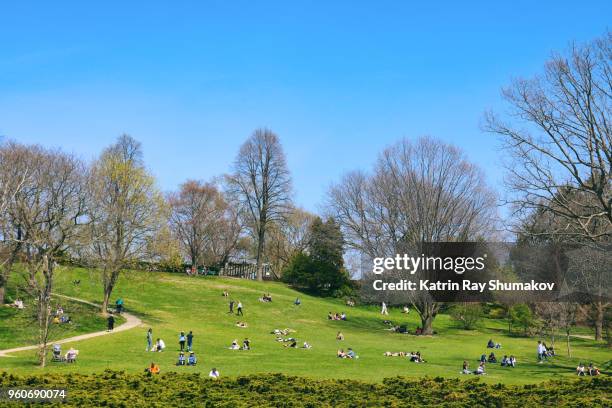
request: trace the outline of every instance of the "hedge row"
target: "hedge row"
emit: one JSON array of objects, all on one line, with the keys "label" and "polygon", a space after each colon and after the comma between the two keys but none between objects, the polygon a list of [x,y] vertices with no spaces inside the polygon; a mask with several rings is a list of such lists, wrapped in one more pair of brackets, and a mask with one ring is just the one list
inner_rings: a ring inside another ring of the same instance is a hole
[{"label": "hedge row", "polygon": [[[275,374],[268,374],[211,380],[198,374],[185,374],[167,373],[153,377],[116,371],[106,371],[99,374],[51,374],[27,376],[19,376],[7,373],[0,373],[0,388],[26,387],[31,388],[68,388],[68,400],[64,403],[49,404],[45,406],[82,407],[166,407],[170,406],[231,407],[390,407],[424,406],[453,407],[538,407],[545,406],[566,407],[612,407],[612,381],[609,377],[583,378],[572,380],[559,380],[530,385],[514,386],[485,384],[476,378],[468,380],[433,378],[411,379],[400,377],[385,379],[381,384],[347,380],[319,380]],[[11,406],[4,401],[0,401],[0,406]]]}]

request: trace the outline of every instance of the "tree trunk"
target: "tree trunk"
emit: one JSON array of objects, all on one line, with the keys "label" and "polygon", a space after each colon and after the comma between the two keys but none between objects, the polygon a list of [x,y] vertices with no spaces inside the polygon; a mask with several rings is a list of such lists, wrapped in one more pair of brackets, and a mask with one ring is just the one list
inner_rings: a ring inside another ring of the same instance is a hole
[{"label": "tree trunk", "polygon": [[595,315],[595,340],[598,341],[602,340],[603,336],[604,311],[603,305],[601,301],[598,301],[593,304]]},{"label": "tree trunk", "polygon": [[104,316],[108,315],[108,308],[110,301],[111,295],[120,272],[119,270],[113,270],[104,280],[104,294],[103,301],[101,307],[101,311]]},{"label": "tree trunk", "polygon": [[422,334],[425,335],[433,335],[433,323],[434,317],[429,313],[425,313],[421,316],[422,330]]},{"label": "tree trunk", "polygon": [[54,272],[54,260],[45,255],[43,262],[43,283],[38,292],[38,310],[39,336],[39,352],[38,350],[39,364],[41,367],[45,367],[46,363],[47,344],[49,333],[51,310],[51,296],[53,284]]},{"label": "tree trunk", "polygon": [[258,237],[257,260],[256,258],[257,264],[257,270],[256,272],[258,281],[263,281],[262,259],[263,255],[264,247],[265,231],[262,227]]},{"label": "tree trunk", "polygon": [[570,332],[568,329],[566,332],[567,351],[567,353],[568,357],[571,357],[570,339]]},{"label": "tree trunk", "polygon": [[4,305],[5,295],[5,280],[0,275],[0,306]]}]

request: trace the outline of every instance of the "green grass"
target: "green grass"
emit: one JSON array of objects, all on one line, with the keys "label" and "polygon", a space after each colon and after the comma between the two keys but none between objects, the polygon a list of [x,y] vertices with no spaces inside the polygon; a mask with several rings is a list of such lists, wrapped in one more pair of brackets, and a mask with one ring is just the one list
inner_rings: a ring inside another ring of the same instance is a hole
[{"label": "green grass", "polygon": [[[53,364],[44,369],[49,372],[98,372],[107,368],[140,372],[152,361],[159,363],[163,371],[200,372],[208,373],[211,367],[217,367],[223,376],[234,376],[258,373],[277,372],[314,378],[348,378],[379,382],[384,378],[399,375],[410,377],[435,376],[468,378],[459,374],[462,361],[466,358],[474,368],[479,355],[488,351],[485,346],[489,337],[503,344],[503,349],[497,351],[498,359],[504,354],[515,354],[519,366],[512,369],[489,364],[484,381],[520,384],[574,376],[574,370],[579,361],[594,363],[601,366],[611,359],[611,353],[602,342],[572,338],[573,358],[560,356],[545,364],[537,364],[535,354],[537,338],[507,337],[505,322],[497,320],[486,320],[478,331],[459,330],[447,315],[439,315],[433,324],[438,334],[430,338],[386,332],[382,320],[389,319],[398,323],[407,323],[412,331],[419,324],[416,314],[404,315],[394,308],[388,317],[382,317],[375,307],[347,308],[340,300],[315,298],[297,292],[280,283],[208,277],[189,277],[175,274],[132,272],[120,278],[112,299],[122,296],[127,309],[143,319],[145,326],[127,331],[80,342],[74,346],[81,351],[77,365]],[[57,278],[57,292],[99,303],[102,292],[98,278],[93,271],[63,267]],[[194,348],[200,361],[197,367],[174,367],[178,351],[178,333],[182,330],[195,332]],[[17,373],[39,373],[31,353],[20,353],[17,357],[0,359],[0,368]],[[312,350],[286,349],[269,334],[272,329],[286,327],[296,329],[295,337],[301,342],[307,341],[313,345]],[[162,337],[169,348],[164,353],[147,353],[145,332],[148,327],[153,328],[155,338]],[[420,351],[428,363],[416,364],[397,357],[383,357],[384,351]],[[221,295],[227,289],[233,299],[242,301],[245,307],[244,319],[227,314],[227,299]],[[232,351],[227,348],[233,339],[241,340],[245,337],[252,339],[253,351]],[[361,358],[355,360],[337,359],[336,349],[352,347]],[[349,321],[327,321],[328,311],[347,312]],[[273,303],[262,303],[257,300],[263,292],[271,292]],[[234,326],[238,319],[249,322],[246,330]],[[345,334],[345,341],[337,342],[334,337],[339,330]],[[292,305],[297,295],[303,300],[299,308]],[[81,278],[81,285],[76,287],[70,282]],[[557,349],[564,355],[564,348],[559,342]]]},{"label": "green grass", "polygon": [[[4,306],[0,307],[0,349],[4,349],[36,344],[38,340],[37,333],[37,319],[33,301],[25,293],[16,294],[14,283],[9,281],[11,285],[7,291],[8,299],[13,299],[19,296],[24,300],[25,308],[21,310]],[[50,342],[57,340],[106,329],[106,319],[100,315],[99,310],[89,305],[59,297],[53,297],[52,304],[55,309],[60,304],[67,315],[71,317],[72,323],[68,324],[52,324],[49,336]],[[116,326],[124,322],[124,318],[118,317],[116,321]]]}]

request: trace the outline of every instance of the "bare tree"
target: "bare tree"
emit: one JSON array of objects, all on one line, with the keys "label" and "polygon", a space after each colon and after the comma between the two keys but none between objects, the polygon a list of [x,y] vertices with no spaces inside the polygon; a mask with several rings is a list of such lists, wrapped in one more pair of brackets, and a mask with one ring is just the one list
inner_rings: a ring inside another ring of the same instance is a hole
[{"label": "bare tree", "polygon": [[258,280],[263,280],[262,267],[265,245],[266,233],[272,224],[283,221],[290,206],[291,181],[284,153],[277,135],[267,129],[257,129],[241,147],[233,166],[233,172],[226,177],[227,190],[239,209],[256,243],[257,276]]},{"label": "bare tree", "polygon": [[172,210],[171,217],[171,226],[175,236],[179,239],[184,254],[188,256],[193,267],[204,265],[216,265],[225,263],[237,243],[240,236],[241,228],[236,212],[231,209],[220,191],[213,184],[190,180],[181,185],[180,191],[170,195],[169,202]]},{"label": "bare tree", "polygon": [[310,237],[310,226],[317,216],[299,208],[292,208],[285,218],[285,222],[273,225],[269,232],[269,243],[266,248],[266,257],[270,262],[273,271],[280,277],[283,268],[294,254],[298,252],[302,252],[306,250]]},{"label": "bare tree", "polygon": [[21,147],[20,159],[23,161],[19,165],[30,170],[22,187],[15,195],[11,216],[21,231],[20,242],[25,252],[26,270],[24,274],[26,281],[25,289],[36,301],[38,325],[39,362],[42,367],[46,364],[46,355],[51,315],[51,298],[58,259],[63,252],[82,242],[83,223],[87,222],[84,181],[86,174],[86,169],[82,162],[70,155],[57,151],[45,150],[37,146]]},{"label": "bare tree", "polygon": [[[420,247],[422,243],[472,240],[488,236],[494,224],[495,209],[495,196],[486,186],[482,172],[474,165],[468,162],[463,153],[456,148],[431,138],[422,138],[413,144],[406,138],[388,148],[380,155],[372,173],[351,172],[329,190],[328,211],[341,225],[348,245],[360,251],[370,258],[390,256],[403,252],[406,247]],[[432,324],[440,306],[427,292],[413,292],[410,300],[420,316],[424,335],[433,333]]]},{"label": "bare tree", "polygon": [[4,304],[5,298],[5,290],[15,262],[22,248],[21,235],[21,227],[15,219],[15,196],[22,188],[31,172],[30,163],[26,158],[29,151],[28,147],[12,142],[5,142],[0,147],[0,235],[1,239],[0,246],[0,305]]},{"label": "bare tree", "polygon": [[88,191],[91,202],[91,218],[90,231],[92,244],[86,256],[100,271],[104,290],[102,308],[102,313],[106,313],[110,297],[121,272],[147,256],[147,249],[167,218],[164,199],[156,187],[154,178],[147,172],[143,162],[141,144],[128,135],[123,135],[112,145],[102,152],[101,156],[93,163],[88,185]]},{"label": "bare tree", "polygon": [[502,92],[511,109],[510,116],[514,121],[504,120],[490,113],[485,116],[485,128],[489,131],[503,136],[509,153],[512,158],[509,168],[509,183],[515,195],[509,199],[516,209],[516,214],[521,217],[539,209],[551,213],[564,222],[558,222],[557,228],[548,234],[563,235],[589,241],[609,240],[612,235],[612,131],[610,114],[612,110],[612,33],[608,32],[604,37],[584,46],[573,45],[568,56],[556,54],[547,62],[544,74],[528,80],[522,79],[514,81],[511,86]]}]

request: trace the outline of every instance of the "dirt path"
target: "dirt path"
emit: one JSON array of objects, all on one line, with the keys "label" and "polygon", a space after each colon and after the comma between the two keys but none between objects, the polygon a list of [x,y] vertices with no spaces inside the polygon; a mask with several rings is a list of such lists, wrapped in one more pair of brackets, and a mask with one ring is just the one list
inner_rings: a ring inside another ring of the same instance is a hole
[{"label": "dirt path", "polygon": [[[111,334],[128,330],[136,327],[142,324],[141,319],[127,312],[123,312],[121,315],[126,319],[126,322],[114,328],[114,332],[101,331],[75,336],[51,342],[48,344],[60,344],[78,341]],[[26,346],[10,349],[0,350],[0,357],[12,357],[7,354],[37,349],[39,345],[32,345],[30,346]],[[90,305],[98,308],[101,306],[81,299],[58,294],[53,294],[54,296],[63,298]]]}]

